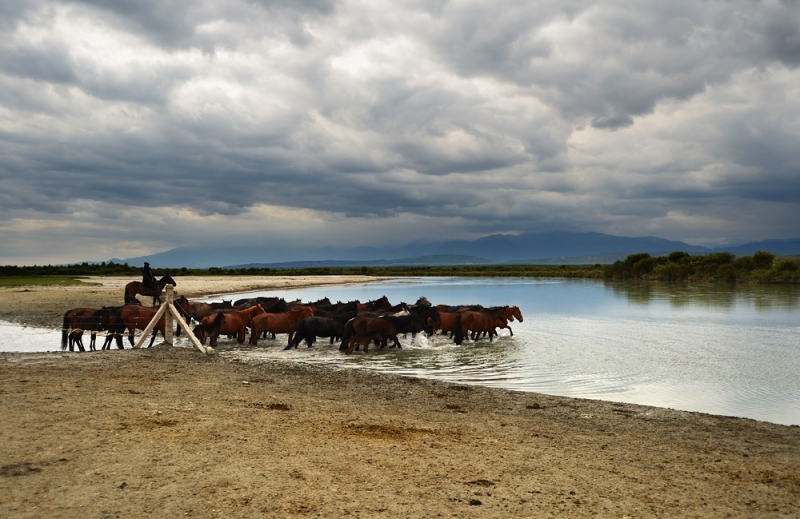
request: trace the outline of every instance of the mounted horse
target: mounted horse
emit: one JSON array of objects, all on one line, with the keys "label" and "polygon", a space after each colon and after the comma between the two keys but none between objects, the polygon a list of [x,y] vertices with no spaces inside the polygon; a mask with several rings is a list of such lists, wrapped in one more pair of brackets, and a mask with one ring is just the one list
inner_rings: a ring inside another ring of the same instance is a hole
[{"label": "mounted horse", "polygon": [[156,282],[156,288],[146,287],[141,281],[135,281],[128,283],[125,287],[125,293],[124,300],[125,304],[131,304],[136,302],[136,295],[140,294],[144,296],[153,296],[153,306],[157,302],[161,305],[161,296],[165,286],[169,284],[177,287],[176,283],[170,275],[165,275]]}]

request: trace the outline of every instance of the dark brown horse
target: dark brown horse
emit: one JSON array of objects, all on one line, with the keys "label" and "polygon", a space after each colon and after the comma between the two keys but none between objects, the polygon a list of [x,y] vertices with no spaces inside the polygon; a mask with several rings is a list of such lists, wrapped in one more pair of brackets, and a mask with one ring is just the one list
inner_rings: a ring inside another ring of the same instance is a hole
[{"label": "dark brown horse", "polygon": [[364,353],[368,352],[369,344],[373,341],[380,343],[383,338],[380,332],[381,331],[374,330],[351,336],[348,340],[346,353],[350,353],[355,350],[360,346],[364,346]]},{"label": "dark brown horse", "polygon": [[145,286],[141,281],[135,281],[128,283],[125,287],[125,296],[124,300],[125,304],[136,303],[136,295],[140,294],[144,296],[153,296],[153,305],[160,304],[161,302],[161,295],[165,286],[169,284],[174,286],[178,286],[171,276],[165,275],[156,282],[156,287],[155,289]]},{"label": "dark brown horse", "polygon": [[[200,302],[193,302],[189,300],[184,296],[175,300],[175,304],[179,311],[186,317],[193,319],[199,323],[206,317],[218,310],[229,310],[234,308],[230,300],[219,302],[210,303]],[[187,323],[190,321],[187,318]]]},{"label": "dark brown horse", "polygon": [[74,309],[67,310],[63,316],[61,349],[65,351],[68,347],[68,340],[71,352],[76,344],[79,348],[79,351],[85,351],[82,346],[82,343],[76,343],[75,341],[69,341],[69,334],[72,329],[79,328],[83,329],[83,327],[75,324],[76,319],[92,315],[99,310],[92,308],[74,308]]}]

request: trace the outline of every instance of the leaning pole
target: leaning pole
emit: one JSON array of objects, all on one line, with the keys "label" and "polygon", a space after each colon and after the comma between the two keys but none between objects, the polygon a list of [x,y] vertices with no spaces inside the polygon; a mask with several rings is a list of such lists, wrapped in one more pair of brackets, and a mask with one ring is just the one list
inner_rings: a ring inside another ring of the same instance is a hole
[{"label": "leaning pole", "polygon": [[203,345],[193,333],[186,322],[174,306],[174,285],[169,284],[165,286],[166,294],[166,302],[162,304],[133,347],[140,348],[146,338],[156,325],[162,316],[165,316],[165,342],[171,346],[173,345],[173,319],[185,330],[190,342],[200,351],[205,354],[209,354],[214,352],[213,348]]}]

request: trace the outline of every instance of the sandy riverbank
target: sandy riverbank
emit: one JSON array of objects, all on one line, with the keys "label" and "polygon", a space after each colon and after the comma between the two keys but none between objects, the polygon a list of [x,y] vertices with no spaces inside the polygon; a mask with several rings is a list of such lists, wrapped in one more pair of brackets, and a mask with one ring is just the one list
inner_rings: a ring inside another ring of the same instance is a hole
[{"label": "sandy riverbank", "polygon": [[[150,349],[84,353],[0,354],[0,486],[0,517],[93,517],[537,517],[794,517],[800,501],[800,428],[656,408],[507,391],[277,361],[248,366],[189,349],[163,346]],[[108,297],[108,304],[120,304],[122,288],[103,285],[64,289],[30,287],[0,292],[0,319],[41,323],[52,317],[33,310],[46,292],[53,291],[66,307],[53,311],[57,323],[63,310]],[[178,278],[178,292],[193,297],[231,291],[270,289],[257,283],[224,290],[203,279]]]}]

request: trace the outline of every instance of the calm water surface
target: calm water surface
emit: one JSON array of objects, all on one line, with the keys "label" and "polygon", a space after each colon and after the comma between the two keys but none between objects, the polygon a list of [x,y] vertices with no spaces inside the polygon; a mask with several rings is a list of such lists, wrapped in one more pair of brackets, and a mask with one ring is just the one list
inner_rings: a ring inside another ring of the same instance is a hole
[{"label": "calm water surface", "polygon": [[[219,354],[255,362],[263,358],[280,358],[323,363],[525,391],[660,406],[683,410],[744,417],[786,424],[800,424],[800,291],[799,287],[638,284],[586,281],[478,278],[403,279],[366,285],[248,293],[238,296],[265,295],[312,301],[326,296],[333,301],[370,300],[385,295],[393,302],[414,302],[423,295],[435,304],[517,305],[521,308],[525,321],[513,323],[514,337],[505,332],[491,344],[486,340],[456,346],[444,336],[405,338],[403,350],[389,349],[344,355],[324,341],[312,347],[284,352],[285,334],[274,341],[261,339],[257,348],[242,347]],[[0,324],[0,351],[58,351],[59,332]]]}]

